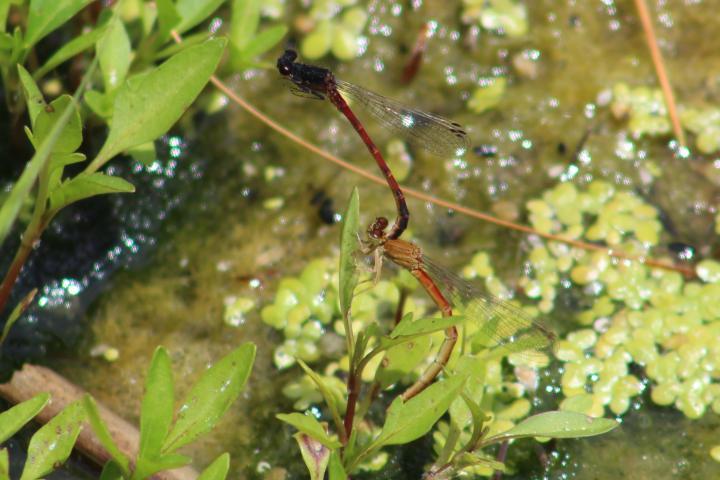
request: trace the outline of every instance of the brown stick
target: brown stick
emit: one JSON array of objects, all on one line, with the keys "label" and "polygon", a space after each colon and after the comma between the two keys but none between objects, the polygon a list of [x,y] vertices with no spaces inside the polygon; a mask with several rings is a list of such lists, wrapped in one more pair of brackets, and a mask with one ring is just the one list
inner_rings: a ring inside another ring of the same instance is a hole
[{"label": "brown stick", "polygon": [[644,0],[635,0],[635,3],[639,18],[645,34],[648,46],[654,66],[661,88],[672,124],[675,136],[681,147],[686,147],[686,142],[677,111],[677,108],[673,92],[660,50],[657,44],[657,40],[647,6]]},{"label": "brown stick", "polygon": [[[10,382],[0,385],[0,395],[7,400],[16,404],[29,399],[43,392],[51,393],[51,400],[47,405],[35,418],[45,424],[69,404],[83,397],[87,392],[50,369],[40,366],[27,364],[20,370],[15,372]],[[107,426],[120,451],[132,459],[136,458],[139,447],[139,432],[136,427],[123,419],[98,402],[98,409],[101,417]],[[98,440],[91,428],[86,426],[79,435],[75,448],[101,466],[112,458]],[[197,478],[198,474],[191,466],[157,473],[151,478],[155,480],[191,480]]]}]

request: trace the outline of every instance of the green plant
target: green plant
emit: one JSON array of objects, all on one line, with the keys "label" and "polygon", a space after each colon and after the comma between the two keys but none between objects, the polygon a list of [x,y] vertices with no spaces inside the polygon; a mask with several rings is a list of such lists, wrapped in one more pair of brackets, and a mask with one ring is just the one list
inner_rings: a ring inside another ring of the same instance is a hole
[{"label": "green plant", "polygon": [[[35,433],[29,442],[28,457],[20,480],[31,480],[43,477],[66,461],[74,446],[83,424],[88,422],[104,447],[114,459],[105,465],[100,479],[115,479],[142,480],[160,471],[181,467],[191,462],[187,456],[176,453],[178,449],[194,441],[211,430],[237,398],[247,381],[254,361],[256,348],[252,343],[246,343],[230,353],[204,372],[175,412],[174,387],[169,356],[163,346],[156,349],[147,375],[141,413],[139,454],[131,461],[118,447],[103,421],[92,397],[86,396],[70,404]],[[17,405],[0,414],[0,444],[8,439],[40,412],[50,400],[50,394],[44,393]],[[225,479],[229,466],[229,454],[223,453],[198,477],[204,480]],[[0,478],[9,478],[7,448],[0,451]]]},{"label": "green plant", "polygon": [[[101,168],[118,154],[129,154],[141,161],[154,160],[154,140],[167,132],[200,93],[216,69],[225,50],[226,39],[210,37],[210,32],[189,33],[183,43],[175,43],[171,37],[172,32],[187,33],[207,18],[224,2],[220,0],[193,1],[189,0],[147,2],[124,0],[100,12],[94,24],[55,50],[41,65],[36,67],[38,42],[76,17],[90,2],[86,0],[63,1],[33,0],[27,5],[22,2],[1,2],[0,7],[0,26],[5,30],[9,13],[14,8],[26,26],[16,25],[12,32],[0,31],[0,71],[9,113],[17,118],[26,110],[30,119],[25,131],[35,151],[22,174],[0,205],[0,244],[4,243],[28,202],[32,203],[32,213],[25,226],[21,243],[0,285],[0,312],[5,310],[12,289],[25,262],[48,225],[61,210],[72,203],[100,194],[134,192],[134,186],[124,179],[101,173]],[[277,43],[286,31],[284,26],[271,27],[258,33],[260,2],[256,0],[235,0],[232,5],[230,60],[234,68],[246,68],[257,65],[256,58]],[[88,65],[74,94],[63,93],[47,103],[41,91],[46,77],[69,61],[85,55]],[[68,176],[65,167],[87,161],[82,150],[83,132],[98,119],[108,125],[108,134],[101,148],[79,173]]]},{"label": "green plant", "polygon": [[[303,362],[298,361],[324,399],[334,430],[311,414],[294,413],[277,415],[279,419],[293,426],[299,431],[295,436],[312,479],[321,479],[327,470],[331,479],[345,478],[361,469],[370,468],[373,459],[385,446],[406,444],[429,433],[442,417],[449,413],[449,424],[442,435],[438,455],[429,471],[433,476],[482,467],[491,470],[504,470],[504,465],[482,452],[488,446],[519,438],[530,437],[570,438],[597,435],[611,430],[618,425],[613,420],[589,417],[580,413],[555,411],[538,414],[517,422],[500,422],[494,408],[496,394],[485,388],[494,384],[490,377],[499,374],[501,353],[468,348],[454,360],[442,379],[407,401],[396,397],[387,409],[383,424],[375,425],[374,419],[367,416],[369,405],[375,398],[372,393],[360,400],[361,381],[373,359],[383,356],[392,369],[378,367],[373,376],[371,392],[377,392],[412,374],[421,358],[410,352],[417,346],[421,356],[429,354],[424,348],[430,345],[421,340],[452,325],[462,324],[465,320],[462,316],[413,319],[410,313],[390,331],[384,334],[375,323],[355,333],[350,320],[355,289],[359,280],[353,253],[356,249],[360,200],[355,189],[346,211],[342,230],[339,272],[339,299],[349,359],[347,397],[339,399],[334,390],[324,377],[314,372]],[[530,405],[515,402],[521,411],[510,418],[519,419],[527,415]],[[471,432],[468,437],[461,434],[468,426]],[[411,357],[416,361],[399,361]]]}]

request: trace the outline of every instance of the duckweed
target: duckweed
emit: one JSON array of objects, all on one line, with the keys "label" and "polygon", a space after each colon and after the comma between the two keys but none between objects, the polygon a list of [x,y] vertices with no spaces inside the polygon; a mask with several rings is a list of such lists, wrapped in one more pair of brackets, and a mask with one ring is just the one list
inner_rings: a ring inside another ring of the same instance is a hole
[{"label": "duckweed", "polygon": [[503,77],[481,79],[479,87],[475,89],[468,101],[468,108],[477,113],[481,113],[497,106],[500,102],[505,93],[507,80]]},{"label": "duckweed", "polygon": [[363,8],[355,6],[356,0],[324,0],[314,2],[309,14],[309,19],[308,23],[312,25],[310,30],[301,41],[300,49],[302,56],[310,60],[318,59],[331,52],[339,60],[349,60],[358,56],[362,53],[363,38],[361,34],[367,22],[368,14]]},{"label": "duckweed", "polygon": [[518,37],[526,34],[528,30],[528,17],[526,8],[524,3],[513,0],[463,0],[463,6],[462,19],[464,23],[479,23],[485,30],[494,31],[512,37]]}]

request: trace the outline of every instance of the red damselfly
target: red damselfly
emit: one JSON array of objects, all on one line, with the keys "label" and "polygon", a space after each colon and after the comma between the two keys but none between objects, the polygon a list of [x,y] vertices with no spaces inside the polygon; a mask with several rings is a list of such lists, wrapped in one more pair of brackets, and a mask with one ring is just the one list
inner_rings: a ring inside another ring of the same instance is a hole
[{"label": "red damselfly", "polygon": [[294,50],[286,50],[277,62],[277,68],[282,75],[294,83],[294,93],[320,99],[328,99],[350,122],[366,145],[384,175],[395,198],[398,216],[387,237],[391,239],[398,238],[406,228],[409,221],[409,214],[403,193],[382,155],[345,99],[362,106],[385,126],[407,139],[412,143],[442,157],[462,155],[468,148],[469,142],[467,134],[461,125],[436,115],[416,110],[358,86],[336,78],[330,70],[325,68],[296,62],[297,54]]}]

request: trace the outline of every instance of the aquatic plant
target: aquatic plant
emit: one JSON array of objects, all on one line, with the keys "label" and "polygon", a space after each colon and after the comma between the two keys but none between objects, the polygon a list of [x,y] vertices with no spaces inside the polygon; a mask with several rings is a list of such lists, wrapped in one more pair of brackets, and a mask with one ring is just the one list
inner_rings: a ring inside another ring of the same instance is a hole
[{"label": "aquatic plant", "polygon": [[[27,480],[43,478],[64,463],[71,453],[84,424],[89,423],[100,442],[112,459],[105,464],[100,478],[143,480],[161,471],[178,468],[190,464],[191,458],[176,452],[211,431],[242,391],[251,372],[256,350],[254,344],[246,343],[230,353],[206,370],[202,374],[175,411],[174,385],[169,354],[163,347],[157,347],[147,374],[140,416],[140,434],[139,447],[134,458],[129,457],[127,437],[122,444],[115,443],[119,432],[110,432],[96,403],[89,395],[72,402],[34,433],[29,443],[26,461],[20,479]],[[0,413],[0,442],[4,442],[34,418],[52,399],[49,394],[43,393]],[[229,469],[229,454],[223,453],[200,474],[199,478],[207,480],[224,480]],[[8,449],[0,449],[0,476],[10,479]]]}]

